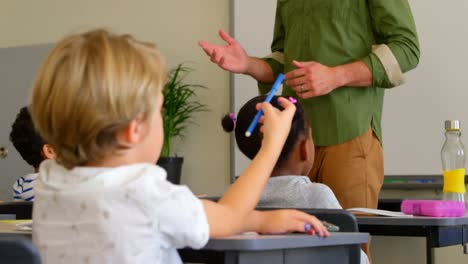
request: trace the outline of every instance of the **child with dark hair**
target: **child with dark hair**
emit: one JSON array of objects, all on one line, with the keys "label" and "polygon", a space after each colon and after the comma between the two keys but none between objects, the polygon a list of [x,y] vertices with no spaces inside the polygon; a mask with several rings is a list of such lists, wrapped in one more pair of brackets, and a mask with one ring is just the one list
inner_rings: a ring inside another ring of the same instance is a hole
[{"label": "child with dark hair", "polygon": [[[289,100],[296,104],[296,111],[292,119],[291,128],[277,162],[265,187],[257,206],[264,208],[319,208],[340,209],[342,208],[331,189],[326,185],[319,183],[312,183],[307,175],[312,168],[315,154],[311,128],[305,116],[303,106],[291,96]],[[254,158],[260,149],[262,140],[262,133],[258,125],[249,137],[245,137],[245,133],[252,120],[257,112],[256,105],[263,102],[267,96],[265,95],[255,97],[250,100],[240,109],[237,118],[233,114],[229,114],[223,117],[222,122],[223,129],[227,132],[234,131],[237,145],[241,152],[250,159]],[[271,104],[278,109],[283,109],[278,102],[279,96],[274,96],[271,101]],[[361,249],[361,264],[370,263],[365,253]]]},{"label": "child with dark hair", "polygon": [[34,172],[21,177],[13,184],[13,201],[33,201],[34,197],[33,184],[38,175],[37,173],[41,162],[45,159],[53,159],[55,154],[50,146],[46,144],[34,128],[29,111],[27,107],[22,107],[17,115],[12,127],[10,134],[10,140],[23,159],[34,168]]},{"label": "child with dark hair", "polygon": [[[311,169],[314,161],[314,146],[312,138],[312,132],[304,113],[302,105],[293,98],[289,98],[296,104],[296,111],[293,118],[290,131],[278,160],[258,204],[259,207],[277,207],[300,208],[341,208],[335,196],[329,187],[323,184],[311,182],[307,175]],[[238,115],[235,119],[233,114],[226,115],[222,120],[222,124],[225,131],[230,132],[234,130],[237,145],[241,152],[250,159],[254,158],[261,146],[262,134],[257,126],[250,137],[245,137],[245,132],[250,124],[256,113],[256,104],[264,101],[266,96],[262,95],[253,98],[246,103],[239,111]],[[272,105],[282,110],[282,106],[277,103],[279,96],[274,96],[271,102]]]}]

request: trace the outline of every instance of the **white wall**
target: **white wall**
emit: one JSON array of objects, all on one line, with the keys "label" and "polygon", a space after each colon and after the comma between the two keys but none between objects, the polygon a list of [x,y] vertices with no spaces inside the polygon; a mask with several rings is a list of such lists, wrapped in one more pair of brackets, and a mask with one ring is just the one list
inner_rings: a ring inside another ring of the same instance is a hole
[{"label": "white wall", "polygon": [[[276,4],[276,0],[257,0],[253,3],[242,0],[231,0],[232,4],[232,20],[233,36],[241,43],[248,54],[252,56],[261,57],[271,53],[270,46],[273,34],[273,30]],[[232,100],[233,106],[233,112],[237,113],[244,104],[254,96],[258,95],[257,82],[249,76],[237,74],[233,76],[233,96]],[[237,145],[233,149],[233,175],[239,175],[246,168],[250,161],[247,157],[238,150]],[[260,9],[262,19],[258,19]],[[278,92],[280,95],[281,88]]]},{"label": "white wall", "polygon": [[196,121],[199,125],[191,127],[185,141],[177,143],[178,153],[186,158],[183,169],[182,182],[188,184],[195,193],[220,194],[229,183],[230,166],[229,137],[220,127],[220,116],[229,111],[229,75],[215,67],[197,45],[197,41],[201,39],[213,42],[218,42],[217,30],[221,28],[229,30],[229,1],[211,0],[188,1],[184,0],[141,0],[137,1],[117,0],[88,0],[72,1],[52,0],[30,1],[2,0],[0,12],[0,47],[10,47],[55,42],[68,33],[101,26],[123,33],[130,33],[139,38],[155,42],[165,56],[169,67],[184,61],[193,61],[196,70],[188,80],[208,86],[209,90],[200,94],[202,101],[208,104],[211,111],[198,114]]},{"label": "white wall", "polygon": [[437,0],[410,0],[419,36],[421,53],[420,62],[417,68],[407,74],[407,83],[403,86],[392,89],[385,94],[385,101],[382,122],[385,163],[385,174],[405,175],[410,174],[442,174],[440,150],[444,141],[444,119],[461,119],[462,139],[467,144],[468,118],[466,103],[468,99],[468,90],[466,86],[468,82],[466,63],[468,59],[468,30],[466,26],[466,18],[468,14],[468,0],[452,0],[448,2]]}]

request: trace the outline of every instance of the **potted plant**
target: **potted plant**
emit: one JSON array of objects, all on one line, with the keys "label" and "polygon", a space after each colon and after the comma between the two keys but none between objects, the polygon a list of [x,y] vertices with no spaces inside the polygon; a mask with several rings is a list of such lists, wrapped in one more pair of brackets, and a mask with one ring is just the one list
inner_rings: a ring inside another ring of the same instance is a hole
[{"label": "potted plant", "polygon": [[157,163],[167,171],[167,179],[172,182],[178,184],[180,183],[181,168],[183,161],[183,157],[178,157],[173,151],[172,146],[174,138],[184,138],[186,130],[189,124],[193,124],[194,113],[201,112],[209,110],[206,105],[196,100],[197,95],[196,91],[201,88],[206,89],[204,85],[186,83],[185,79],[189,73],[194,70],[182,63],[169,72],[168,80],[164,87],[163,92],[164,100],[162,113],[164,132],[164,140],[160,158]]}]

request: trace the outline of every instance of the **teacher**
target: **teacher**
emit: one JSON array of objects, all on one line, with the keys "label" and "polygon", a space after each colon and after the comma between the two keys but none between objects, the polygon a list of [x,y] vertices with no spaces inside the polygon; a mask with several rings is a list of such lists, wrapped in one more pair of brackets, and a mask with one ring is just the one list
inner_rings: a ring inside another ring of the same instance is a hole
[{"label": "teacher", "polygon": [[199,44],[215,64],[228,71],[250,75],[258,81],[261,94],[268,92],[277,75],[285,72],[285,85],[282,93],[286,96],[294,96],[300,99],[305,108],[312,130],[316,153],[314,165],[309,176],[312,181],[324,183],[333,190],[343,208],[358,207],[377,208],[378,196],[383,183],[384,171],[381,122],[385,89],[400,85],[404,82],[403,73],[415,68],[419,60],[419,44],[413,17],[408,0],[277,0],[274,33],[271,49],[272,53],[264,58],[250,57],[238,42],[222,30],[219,35],[227,44],[215,45],[200,40]]}]

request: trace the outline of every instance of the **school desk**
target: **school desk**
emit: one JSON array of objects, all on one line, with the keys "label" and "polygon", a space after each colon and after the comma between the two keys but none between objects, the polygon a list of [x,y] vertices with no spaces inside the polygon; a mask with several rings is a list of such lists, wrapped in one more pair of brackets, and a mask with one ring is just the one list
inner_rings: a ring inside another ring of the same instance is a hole
[{"label": "school desk", "polygon": [[359,263],[360,248],[355,246],[368,241],[368,234],[356,232],[333,232],[329,237],[325,238],[303,234],[269,235],[259,235],[254,233],[250,233],[222,238],[211,239],[205,247],[200,250],[186,249],[178,250],[184,262],[218,263],[235,264],[291,264],[314,263]]},{"label": "school desk", "polygon": [[[332,232],[329,237],[325,238],[303,234],[261,235],[250,233],[222,238],[210,239],[206,246],[200,250],[188,249],[183,249],[179,251],[183,260],[189,262],[240,264],[291,264],[314,263],[345,263],[358,264],[360,251],[356,245],[367,242],[370,234],[355,232]],[[15,230],[15,221],[5,221],[0,221],[0,236],[10,235],[20,235],[26,237],[31,238],[31,231],[21,231]]]},{"label": "school desk", "polygon": [[399,236],[422,237],[426,237],[426,263],[430,264],[434,264],[434,248],[441,247],[456,245],[463,245],[465,253],[467,253],[468,233],[468,217],[456,218],[417,217],[408,218],[406,217],[385,217],[357,216],[357,219],[360,232],[367,232],[375,236]]}]

